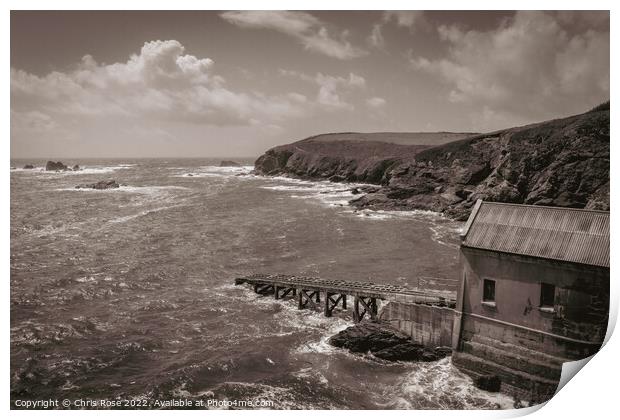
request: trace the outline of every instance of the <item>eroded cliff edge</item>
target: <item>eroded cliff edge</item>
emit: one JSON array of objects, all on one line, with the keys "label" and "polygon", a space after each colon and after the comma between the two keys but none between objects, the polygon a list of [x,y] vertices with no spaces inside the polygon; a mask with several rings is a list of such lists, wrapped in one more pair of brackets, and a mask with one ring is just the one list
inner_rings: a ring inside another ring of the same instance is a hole
[{"label": "eroded cliff edge", "polygon": [[[258,158],[255,164],[255,172],[266,175],[285,175],[309,179],[328,179],[334,181],[362,182],[380,185],[376,191],[362,196],[350,202],[356,207],[378,210],[408,210],[419,209],[441,212],[456,219],[466,219],[470,209],[477,199],[503,202],[605,210],[609,210],[610,130],[609,102],[586,113],[566,118],[476,135],[453,133],[428,133],[429,143],[446,140],[450,142],[436,146],[421,144],[395,144],[384,133],[366,134],[349,133],[320,135],[294,143],[273,148]],[[424,138],[417,135],[415,143],[425,142]],[[449,140],[460,137],[464,138],[454,141]]]}]

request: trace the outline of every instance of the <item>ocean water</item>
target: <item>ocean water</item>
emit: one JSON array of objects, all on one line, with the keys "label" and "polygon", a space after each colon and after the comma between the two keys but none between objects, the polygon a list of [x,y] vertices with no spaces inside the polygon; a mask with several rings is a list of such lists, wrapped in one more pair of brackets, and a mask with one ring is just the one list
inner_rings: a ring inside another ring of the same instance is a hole
[{"label": "ocean water", "polygon": [[[458,232],[463,225],[429,212],[357,212],[346,204],[352,197],[349,185],[252,176],[250,160],[244,168],[218,168],[218,160],[165,159],[159,160],[66,160],[86,168],[80,172],[46,173],[40,166],[33,170],[11,169],[10,255],[11,337],[11,399],[167,399],[270,400],[275,408],[432,409],[511,408],[511,397],[477,390],[470,379],[453,368],[449,358],[430,363],[391,363],[366,355],[356,355],[327,345],[328,337],[352,324],[350,314],[343,311],[328,319],[311,310],[297,311],[295,301],[258,296],[245,286],[233,286],[235,276],[256,272],[297,274],[405,285],[412,288],[446,287],[453,283],[433,279],[456,279]],[[76,190],[74,185],[115,178],[122,188],[104,191]],[[10,164],[19,169],[28,161],[15,161]]]}]

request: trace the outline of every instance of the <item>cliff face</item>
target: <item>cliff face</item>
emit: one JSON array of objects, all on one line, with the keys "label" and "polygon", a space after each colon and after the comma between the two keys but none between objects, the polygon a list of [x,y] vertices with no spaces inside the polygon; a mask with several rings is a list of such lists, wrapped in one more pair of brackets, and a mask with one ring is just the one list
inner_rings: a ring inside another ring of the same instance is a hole
[{"label": "cliff face", "polygon": [[299,177],[375,183],[382,186],[375,192],[362,196],[350,203],[360,208],[403,210],[419,209],[437,211],[457,219],[466,219],[470,209],[477,199],[505,202],[605,210],[609,210],[610,126],[608,106],[576,116],[474,136],[433,147],[418,145],[400,145],[376,142],[359,144],[351,140],[332,140],[327,144],[311,139],[271,149],[256,161],[256,172],[263,174],[285,174]]},{"label": "cliff face", "polygon": [[428,148],[433,144],[439,144],[467,137],[471,133],[330,133],[316,136],[290,144],[276,147],[269,150],[255,161],[255,169],[257,173],[265,175],[286,175],[305,178],[381,184],[386,182],[385,175],[396,165],[405,161],[412,161],[417,153]]}]

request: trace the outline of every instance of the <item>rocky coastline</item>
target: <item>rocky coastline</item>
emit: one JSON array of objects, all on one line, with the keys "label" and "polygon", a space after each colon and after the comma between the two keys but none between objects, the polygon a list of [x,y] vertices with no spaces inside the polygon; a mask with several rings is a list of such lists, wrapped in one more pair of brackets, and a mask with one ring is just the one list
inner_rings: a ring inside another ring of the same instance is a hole
[{"label": "rocky coastline", "polygon": [[[369,140],[356,140],[355,133],[320,135],[290,144],[271,148],[255,161],[255,173],[263,175],[283,175],[304,179],[375,184],[379,188],[361,194],[349,203],[360,209],[385,210],[426,210],[438,212],[457,220],[466,220],[471,208],[478,199],[501,202],[605,210],[609,209],[610,140],[610,108],[608,102],[586,113],[565,118],[466,137],[455,141],[433,146],[421,144],[399,144]],[[358,134],[359,139],[367,135]]]}]

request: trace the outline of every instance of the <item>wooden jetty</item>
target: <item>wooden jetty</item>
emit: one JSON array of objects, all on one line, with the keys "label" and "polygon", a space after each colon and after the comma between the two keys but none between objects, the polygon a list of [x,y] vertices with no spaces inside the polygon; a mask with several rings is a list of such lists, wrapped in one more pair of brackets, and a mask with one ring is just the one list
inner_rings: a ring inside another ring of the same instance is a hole
[{"label": "wooden jetty", "polygon": [[353,318],[355,322],[360,322],[366,315],[373,320],[378,319],[378,300],[391,301],[405,303],[413,303],[443,306],[455,306],[455,297],[422,292],[395,285],[353,281],[332,280],[315,277],[286,275],[280,274],[250,274],[252,275],[235,278],[235,284],[249,284],[253,286],[255,292],[263,295],[272,294],[275,299],[282,299],[288,296],[297,298],[299,309],[309,308],[320,309],[321,295],[323,299],[323,311],[325,316],[330,317],[336,308],[341,305],[343,310],[347,310],[347,296],[353,297]]}]

